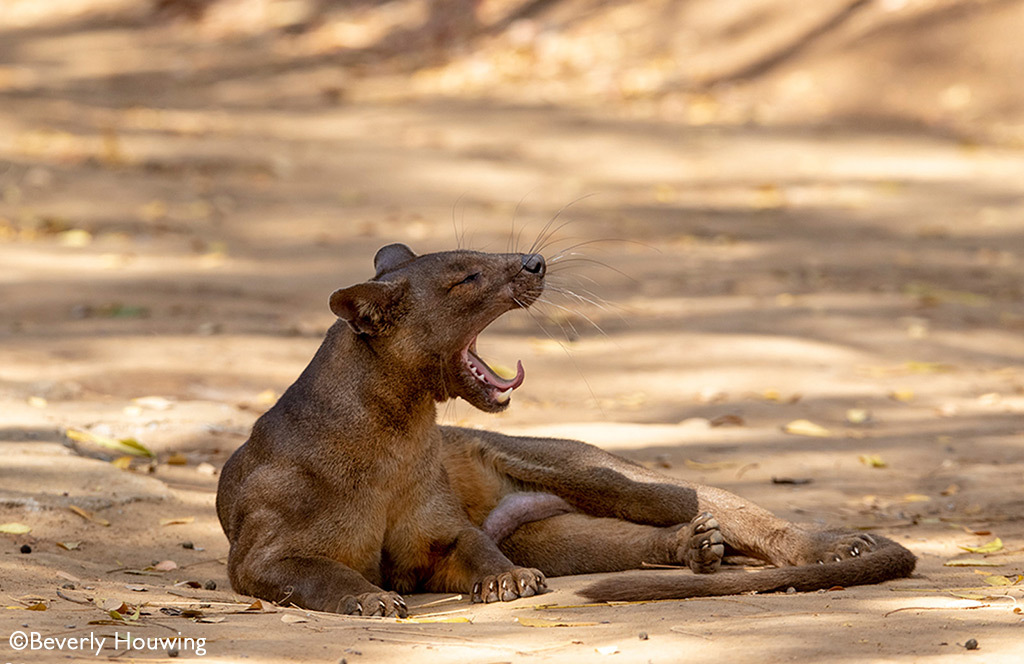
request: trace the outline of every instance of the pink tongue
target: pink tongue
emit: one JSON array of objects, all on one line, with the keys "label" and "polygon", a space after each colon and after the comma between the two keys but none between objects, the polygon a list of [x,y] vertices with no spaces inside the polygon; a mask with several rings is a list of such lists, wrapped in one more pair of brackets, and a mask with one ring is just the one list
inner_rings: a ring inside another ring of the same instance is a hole
[{"label": "pink tongue", "polygon": [[475,354],[475,343],[468,351],[468,358],[471,365],[474,368],[484,376],[484,382],[501,390],[514,389],[520,386],[524,382],[525,374],[521,361],[517,361],[517,365],[516,376],[511,379],[504,379],[499,376],[480,358]]}]

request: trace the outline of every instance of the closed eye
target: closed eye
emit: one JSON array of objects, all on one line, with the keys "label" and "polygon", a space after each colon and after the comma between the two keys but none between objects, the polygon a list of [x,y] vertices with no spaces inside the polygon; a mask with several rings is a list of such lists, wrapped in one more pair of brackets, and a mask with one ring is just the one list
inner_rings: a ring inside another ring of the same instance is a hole
[{"label": "closed eye", "polygon": [[462,279],[452,284],[448,289],[451,290],[458,286],[464,285],[468,285],[478,281],[481,276],[481,272],[477,272],[469,274]]}]

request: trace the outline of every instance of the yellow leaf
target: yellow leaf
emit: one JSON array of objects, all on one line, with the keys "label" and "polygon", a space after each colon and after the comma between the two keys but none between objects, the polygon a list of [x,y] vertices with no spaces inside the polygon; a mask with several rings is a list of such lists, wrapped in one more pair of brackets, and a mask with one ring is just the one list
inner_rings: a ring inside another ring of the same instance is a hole
[{"label": "yellow leaf", "polygon": [[993,586],[1009,586],[1013,585],[1013,582],[1005,576],[995,575],[986,575],[983,580],[987,584]]},{"label": "yellow leaf", "polygon": [[179,453],[175,453],[168,457],[165,461],[166,464],[171,465],[187,465],[187,458],[183,455]]},{"label": "yellow leaf", "polygon": [[860,462],[872,468],[883,468],[887,467],[887,463],[878,455],[860,455],[859,458]]},{"label": "yellow leaf", "polygon": [[31,527],[27,525],[15,522],[10,522],[8,523],[0,524],[0,533],[15,534],[26,534],[31,531]]},{"label": "yellow leaf", "polygon": [[934,362],[909,361],[905,363],[906,370],[911,373],[921,373],[925,374],[938,373],[946,373],[951,371],[955,368],[951,365]]},{"label": "yellow leaf", "polygon": [[417,623],[421,624],[434,623],[470,623],[473,621],[469,618],[464,616],[439,616],[435,617],[422,617],[400,618],[395,622],[402,623]]},{"label": "yellow leaf", "polygon": [[68,429],[64,434],[70,439],[76,442],[89,443],[95,444],[127,454],[137,456],[155,457],[150,450],[133,438],[115,439],[76,429]]},{"label": "yellow leaf", "polygon": [[84,247],[89,245],[92,241],[92,234],[83,229],[71,229],[58,234],[59,241],[63,246],[72,247]]},{"label": "yellow leaf", "polygon": [[75,505],[69,505],[69,510],[87,520],[102,526],[110,526],[110,522],[102,518],[97,516],[86,510]]},{"label": "yellow leaf", "polygon": [[891,398],[897,401],[905,403],[913,401],[915,397],[915,394],[913,390],[908,388],[904,388],[893,391],[890,395]]},{"label": "yellow leaf", "polygon": [[164,518],[160,519],[160,526],[179,525],[185,525],[193,523],[196,519],[193,515],[188,517],[182,517]]},{"label": "yellow leaf", "polygon": [[945,562],[943,566],[956,567],[977,567],[981,566],[986,567],[998,567],[1004,565],[1001,563],[980,559],[959,559],[957,560],[950,560]]},{"label": "yellow leaf", "polygon": [[117,458],[111,461],[111,465],[121,470],[130,470],[131,463],[133,456],[126,455]]},{"label": "yellow leaf", "polygon": [[552,620],[540,618],[519,617],[516,619],[522,626],[529,627],[538,627],[542,628],[559,627],[575,627],[592,626],[598,624],[594,622],[577,622],[557,620]]},{"label": "yellow leaf", "polygon": [[993,540],[983,545],[976,547],[960,546],[957,548],[973,553],[993,553],[1003,549],[1003,541],[998,537]]},{"label": "yellow leaf", "polygon": [[971,593],[967,593],[955,591],[951,591],[950,594],[951,595],[958,598],[971,600],[980,601],[984,600],[987,596],[982,594]]},{"label": "yellow leaf", "polygon": [[903,502],[911,503],[918,502],[927,502],[931,500],[929,496],[921,494],[905,494],[903,497]]},{"label": "yellow leaf", "polygon": [[856,408],[847,410],[846,415],[847,422],[854,425],[859,425],[864,424],[870,421],[872,417],[871,412],[865,409]]},{"label": "yellow leaf", "polygon": [[25,610],[32,611],[46,611],[48,608],[46,604],[42,602],[38,602],[29,606],[25,607]]},{"label": "yellow leaf", "polygon": [[57,546],[66,550],[74,550],[78,549],[81,543],[80,541],[71,541],[67,542],[56,542]]},{"label": "yellow leaf", "polygon": [[826,437],[831,436],[831,432],[827,428],[805,419],[799,419],[788,423],[783,428],[783,432],[795,435],[814,437]]}]

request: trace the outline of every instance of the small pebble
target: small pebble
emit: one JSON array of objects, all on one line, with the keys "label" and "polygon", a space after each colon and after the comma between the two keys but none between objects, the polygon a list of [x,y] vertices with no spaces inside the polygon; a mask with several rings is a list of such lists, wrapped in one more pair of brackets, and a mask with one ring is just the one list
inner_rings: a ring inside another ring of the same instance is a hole
[{"label": "small pebble", "polygon": [[795,588],[793,587],[789,587],[786,591],[787,594],[794,594],[797,592]]},{"label": "small pebble", "polygon": [[217,586],[216,582],[213,580],[208,580],[203,585],[204,589],[209,590],[216,590]]},{"label": "small pebble", "polygon": [[180,652],[176,649],[172,649],[167,652],[168,657],[174,658],[178,657],[179,653]]},{"label": "small pebble", "polygon": [[649,639],[649,637],[648,633],[644,632],[640,632],[638,636],[639,639],[645,641]]},{"label": "small pebble", "polygon": [[28,554],[32,552],[32,547],[27,544],[25,544],[20,547],[20,552],[23,554]]},{"label": "small pebble", "polygon": [[191,550],[195,548],[194,543],[190,541],[186,541],[181,543],[182,548]]},{"label": "small pebble", "polygon": [[964,646],[967,650],[977,650],[979,647],[978,641],[974,638],[967,640]]}]

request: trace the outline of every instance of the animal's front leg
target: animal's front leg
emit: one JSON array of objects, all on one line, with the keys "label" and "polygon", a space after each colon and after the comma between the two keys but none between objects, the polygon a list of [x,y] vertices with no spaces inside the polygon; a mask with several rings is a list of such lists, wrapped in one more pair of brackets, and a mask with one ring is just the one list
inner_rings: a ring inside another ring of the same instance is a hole
[{"label": "animal's front leg", "polygon": [[402,597],[396,593],[384,590],[370,582],[360,574],[339,562],[320,556],[268,556],[250,555],[236,560],[229,558],[229,571],[233,587],[237,590],[283,604],[292,604],[314,610],[354,615],[403,617],[407,615],[407,607]]},{"label": "animal's front leg", "polygon": [[435,572],[426,585],[429,591],[470,592],[472,602],[510,601],[522,597],[529,597],[543,592],[547,586],[544,574],[536,569],[516,566],[501,553],[494,542],[482,530],[468,525],[458,533],[448,553],[435,568]]}]

